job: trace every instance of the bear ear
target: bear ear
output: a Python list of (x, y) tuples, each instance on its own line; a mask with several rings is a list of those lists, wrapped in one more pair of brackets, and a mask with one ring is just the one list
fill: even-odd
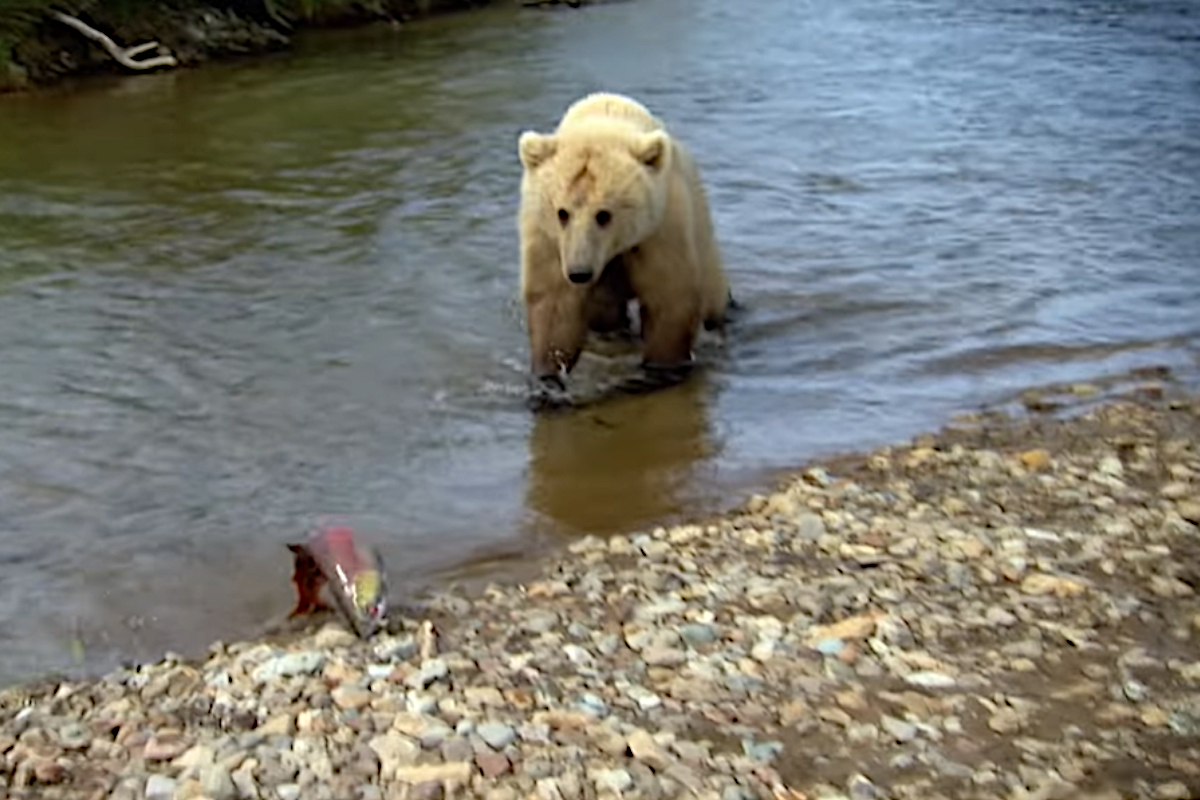
[(553, 136), (540, 134), (533, 131), (526, 131), (520, 135), (518, 145), (519, 156), (522, 164), (527, 170), (532, 170), (551, 158), (555, 154), (557, 147), (557, 142)]
[(653, 171), (659, 171), (664, 167), (668, 151), (669, 137), (664, 131), (654, 131), (644, 135), (635, 143), (633, 150), (635, 157)]

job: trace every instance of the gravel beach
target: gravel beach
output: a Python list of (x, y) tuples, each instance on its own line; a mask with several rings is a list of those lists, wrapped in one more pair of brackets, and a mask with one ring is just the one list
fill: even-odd
[(826, 459), (717, 520), (609, 539), (582, 539), (546, 562), (538, 580), (466, 594), (444, 593), (392, 617), (388, 632), (362, 643), (331, 618), (306, 632), (214, 647), (200, 661), (175, 658), (85, 681), (43, 683), (0, 690), (0, 798), (371, 800), (464, 798), (558, 800), (703, 798), (707, 800), (1143, 798), (1178, 800), (1200, 794), (1200, 398), (1151, 386), (1071, 415), (965, 415), (940, 432), (872, 452)]

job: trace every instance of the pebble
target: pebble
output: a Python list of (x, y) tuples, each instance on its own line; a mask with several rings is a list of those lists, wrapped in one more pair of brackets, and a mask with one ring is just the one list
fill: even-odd
[(627, 694), (638, 706), (641, 710), (645, 711), (653, 709), (661, 706), (662, 700), (660, 696), (648, 690), (643, 687), (634, 685), (627, 690)]
[(689, 647), (698, 648), (710, 644), (716, 641), (717, 637), (716, 630), (712, 625), (695, 623), (690, 623), (681, 626), (679, 632), (682, 639)]
[(379, 638), (372, 646), (372, 654), (377, 661), (392, 662), (405, 661), (415, 656), (419, 650), (416, 640), (411, 636), (404, 636)]
[(286, 677), (315, 674), (325, 663), (326, 657), (323, 653), (316, 651), (301, 651), (273, 657), (256, 667), (253, 673), (253, 679), (257, 685), (274, 681)]
[(627, 770), (621, 769), (604, 769), (596, 772), (593, 777), (596, 788), (600, 792), (610, 792), (619, 795), (633, 787), (633, 779)]
[(516, 732), (512, 727), (506, 724), (495, 722), (487, 722), (477, 726), (476, 733), (491, 747), (495, 750), (502, 750), (516, 740)]
[(511, 762), (504, 754), (493, 752), (484, 752), (475, 754), (475, 762), (484, 776), (490, 779), (495, 779), (509, 772), (511, 768)]
[(756, 762), (768, 763), (775, 760), (784, 750), (784, 743), (777, 741), (756, 742), (751, 739), (742, 739), (742, 745), (743, 751), (747, 757)]
[(448, 667), (444, 660), (437, 658), (424, 661), (418, 670), (406, 680), (406, 684), (416, 689), (424, 689), (434, 682), (446, 677), (449, 673)]
[(147, 779), (144, 792), (145, 800), (173, 800), (177, 787), (177, 782), (172, 778), (162, 775), (156, 774), (152, 774)]
[(946, 688), (950, 688), (955, 686), (957, 682), (955, 678), (940, 672), (934, 671), (917, 671), (904, 676), (905, 682), (915, 686), (929, 689)]
[(800, 540), (810, 542), (815, 542), (825, 535), (826, 531), (825, 523), (820, 516), (810, 513), (805, 513), (800, 516), (797, 527), (797, 536)]
[(917, 736), (918, 730), (916, 726), (908, 722), (884, 714), (880, 719), (879, 726), (898, 742), (903, 743), (911, 741)]
[(631, 754), (634, 758), (646, 764), (657, 772), (663, 772), (674, 762), (653, 737), (650, 733), (642, 729), (636, 729), (628, 736), (628, 747)]
[(180, 756), (189, 749), (190, 744), (180, 733), (174, 732), (161, 733), (150, 738), (143, 747), (142, 756), (149, 761), (169, 761)]
[(341, 709), (360, 709), (368, 705), (372, 699), (372, 693), (361, 687), (350, 685), (342, 685), (333, 689), (330, 693), (334, 703)]
[(1015, 710), (1010, 708), (1002, 708), (990, 716), (987, 723), (989, 728), (998, 733), (1003, 734), (1010, 734), (1018, 732), (1023, 726), (1022, 716)]
[(238, 791), (233, 781), (230, 771), (223, 765), (218, 763), (203, 767), (200, 771), (200, 783), (205, 796), (211, 800), (234, 800), (238, 795)]
[(1156, 785), (1154, 792), (1154, 797), (1158, 800), (1187, 800), (1194, 797), (1193, 793), (1189, 790), (1188, 786), (1181, 781), (1176, 780)]
[(851, 800), (875, 800), (880, 797), (879, 791), (873, 783), (864, 775), (860, 774), (853, 775), (848, 783), (848, 789)]

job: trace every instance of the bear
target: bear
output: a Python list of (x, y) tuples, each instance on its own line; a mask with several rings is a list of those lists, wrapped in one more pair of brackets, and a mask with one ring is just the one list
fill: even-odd
[(722, 332), (732, 299), (699, 170), (690, 152), (641, 102), (619, 94), (599, 91), (577, 100), (567, 109), (553, 134), (526, 130), (518, 136), (518, 154), (522, 169), (519, 218), (520, 288), (525, 307), (530, 347), (530, 370), (535, 378), (563, 386), (563, 378), (576, 364), (589, 332), (610, 334), (630, 331), (629, 301), (638, 300), (643, 368), (671, 371), (693, 364), (692, 347), (700, 326)]

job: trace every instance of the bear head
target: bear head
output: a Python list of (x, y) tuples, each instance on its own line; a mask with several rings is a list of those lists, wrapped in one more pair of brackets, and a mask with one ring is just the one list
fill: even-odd
[(525, 171), (524, 214), (532, 214), (538, 225), (553, 233), (559, 244), (560, 263), (565, 279), (582, 287), (598, 280), (606, 264), (646, 240), (660, 226), (665, 215), (667, 196), (667, 171), (670, 167), (671, 141), (666, 131), (632, 131), (627, 127), (594, 122), (581, 129), (545, 134), (529, 131), (520, 134), (518, 146), (520, 159)]

